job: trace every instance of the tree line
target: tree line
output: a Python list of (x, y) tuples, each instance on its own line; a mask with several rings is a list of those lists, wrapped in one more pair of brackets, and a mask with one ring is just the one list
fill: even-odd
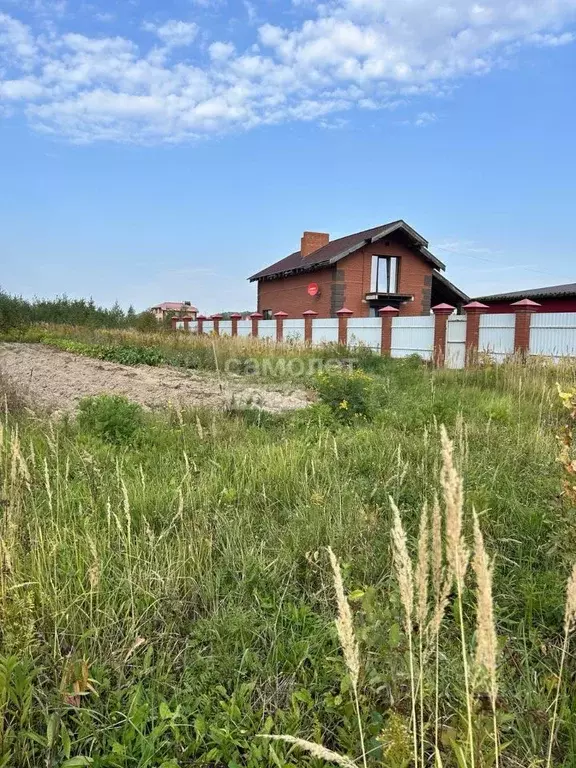
[(134, 327), (145, 330), (157, 328), (159, 324), (150, 312), (137, 313), (132, 305), (125, 312), (117, 302), (110, 308), (99, 306), (91, 299), (72, 299), (64, 295), (53, 299), (44, 299), (36, 298), (30, 301), (20, 297), (10, 295), (0, 289), (0, 331), (21, 327), (37, 323), (47, 323), (79, 325), (97, 328), (123, 328)]

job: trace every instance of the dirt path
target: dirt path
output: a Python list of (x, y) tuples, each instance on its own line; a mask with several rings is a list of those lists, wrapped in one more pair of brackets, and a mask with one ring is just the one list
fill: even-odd
[(164, 406), (170, 402), (181, 407), (200, 407), (221, 408), (232, 405), (242, 406), (250, 405), (272, 412), (277, 412), (304, 407), (309, 403), (305, 391), (276, 387), (250, 386), (249, 379), (237, 377), (223, 377), (221, 386), (215, 374), (186, 371), (169, 367), (127, 366), (76, 355), (37, 344), (3, 343), (0, 347), (0, 372), (16, 387), (23, 398), (32, 406), (37, 405), (52, 410), (73, 411), (79, 399), (85, 396), (106, 393), (123, 395), (149, 408)]

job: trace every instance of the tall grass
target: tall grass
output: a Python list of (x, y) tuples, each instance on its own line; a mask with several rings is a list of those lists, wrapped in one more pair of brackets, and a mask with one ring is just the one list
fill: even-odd
[[(564, 489), (565, 466), (558, 461), (558, 434), (571, 413), (562, 407), (548, 370), (442, 372), (391, 363), (377, 376), (380, 400), (372, 421), (322, 420), (315, 410), (275, 416), (256, 413), (171, 412), (148, 415), (130, 441), (106, 443), (89, 424), (2, 408), (0, 443), (0, 765), (26, 767), (92, 764), (101, 768), (204, 766), (319, 766), (320, 755), (295, 750), (304, 740), (342, 758), (372, 766), (470, 765), (472, 747), (476, 766), (500, 766), (571, 765), (576, 761), (574, 706), (569, 686), (574, 671), (572, 623), (566, 640), (565, 582), (576, 557), (572, 501)], [(474, 552), (459, 595), (453, 571), (462, 567), (464, 547)], [(574, 372), (560, 371), (562, 392), (568, 392)], [(442, 422), (454, 442), (439, 450)], [(394, 546), (389, 496), (398, 508)], [(462, 680), (465, 659), (470, 671), (468, 692)], [(338, 625), (334, 625), (334, 594), (339, 595)], [(289, 734), (291, 742), (256, 737)], [(331, 564), (324, 554), (327, 545), (338, 555)], [(404, 597), (397, 585), (403, 561)], [(340, 649), (345, 638), (351, 652), (345, 659)], [(496, 652), (497, 689), (491, 677)], [(486, 607), (493, 594), (493, 618)]]

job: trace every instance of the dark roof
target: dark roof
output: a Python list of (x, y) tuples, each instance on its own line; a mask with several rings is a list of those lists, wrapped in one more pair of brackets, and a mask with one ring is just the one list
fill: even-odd
[(468, 303), (471, 298), (458, 288), (443, 275), (437, 271), (433, 269), (432, 276), (433, 280), (436, 280), (450, 292), (451, 292), (459, 299), (463, 302)]
[(542, 298), (549, 298), (571, 296), (576, 296), (576, 283), (545, 287), (505, 293), (479, 297), (476, 300), (484, 302), (491, 301), (502, 301), (515, 300), (525, 298), (535, 299)]
[(427, 250), (428, 242), (402, 220), (398, 220), (336, 239), (304, 258), (301, 257), (300, 250), (294, 253), (256, 273), (249, 278), (250, 281), (281, 276), (298, 272), (309, 272), (332, 264), (363, 246), (365, 243), (377, 240), (398, 230), (402, 230), (419, 245), (421, 255), (439, 269), (444, 269), (445, 265)]

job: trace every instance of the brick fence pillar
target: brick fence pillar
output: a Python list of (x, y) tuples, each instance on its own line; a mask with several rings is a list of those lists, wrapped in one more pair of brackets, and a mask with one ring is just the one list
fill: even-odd
[(207, 319), (206, 316), (202, 315), (198, 315), (196, 319), (197, 319), (197, 333), (199, 334), (203, 334), (204, 332), (204, 328), (203, 324), (206, 319)]
[(222, 315), (220, 314), (215, 314), (211, 316), (211, 320), (213, 321), (213, 326), (214, 334), (218, 336), (219, 336), (220, 332), (220, 322), (222, 319)]
[(399, 313), (399, 309), (391, 306), (387, 306), (379, 309), (379, 315), (381, 319), (381, 355), (391, 356), (392, 340), (392, 321)]
[(304, 321), (304, 342), (309, 345), (313, 344), (312, 343), (313, 323), (314, 318), (318, 316), (317, 312), (313, 310), (308, 310), (303, 313)]
[(480, 315), (487, 313), (490, 310), (488, 306), (478, 301), (473, 301), (463, 306), (466, 314), (465, 362), (466, 366), (477, 364), (478, 358), (480, 321)]
[(252, 331), (251, 335), (254, 337), (258, 337), (258, 326), (259, 320), (263, 318), (262, 314), (258, 312), (250, 314), (250, 318), (252, 322)]
[(231, 336), (238, 336), (238, 320), (242, 319), (242, 315), (238, 313), (234, 313), (230, 315), (231, 323)]
[(541, 305), (527, 298), (521, 300), (512, 304), (511, 307), (515, 314), (515, 325), (514, 352), (519, 355), (522, 360), (525, 360), (529, 353), (531, 317), (534, 312), (537, 312)]
[(344, 307), (337, 311), (338, 323), (338, 345), (347, 346), (348, 336), (348, 320), (353, 314), (354, 312), (345, 307)]
[(180, 318), (177, 316), (173, 316), (171, 319), (171, 326), (172, 330), (176, 330), (177, 328), (177, 322), (178, 322)]
[(273, 314), (276, 321), (276, 342), (283, 342), (283, 329), (284, 319), (289, 316), (287, 312), (279, 311)]
[(447, 326), (448, 318), (453, 312), (455, 308), (451, 305), (445, 303), (441, 303), (431, 308), (434, 315), (434, 340), (433, 363), (438, 367), (443, 367), (445, 362), (446, 350)]
[(185, 316), (181, 318), (183, 322), (184, 331), (189, 331), (189, 324), (193, 317)]

